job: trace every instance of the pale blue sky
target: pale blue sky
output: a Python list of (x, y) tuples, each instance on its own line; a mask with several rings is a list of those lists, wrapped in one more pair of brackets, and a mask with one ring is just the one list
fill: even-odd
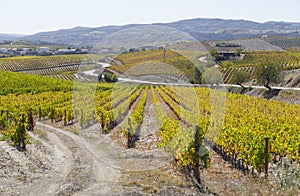
[(206, 18), (243, 19), (260, 22), (271, 21), (279, 21), (300, 22), (300, 0), (217, 0), (116, 0), (52, 0), (48, 1), (44, 0), (1, 0), (0, 5), (0, 33), (12, 33), (31, 34), (43, 31), (55, 30), (65, 28), (70, 28), (78, 26), (97, 27), (107, 25), (121, 25), (135, 23), (169, 22), (199, 17)]

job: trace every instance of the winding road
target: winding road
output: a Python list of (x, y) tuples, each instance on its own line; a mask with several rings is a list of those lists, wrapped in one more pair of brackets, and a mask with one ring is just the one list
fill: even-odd
[[(211, 87), (212, 85), (203, 84), (199, 84), (181, 83), (173, 83), (159, 82), (155, 82), (143, 80), (127, 78), (123, 78), (121, 77), (117, 79), (119, 82), (124, 83), (128, 82), (133, 83), (149, 84), (154, 85), (163, 85), (178, 86), (197, 87)], [(274, 86), (276, 87), (272, 87), (272, 89), (281, 90), (285, 90), (300, 91), (300, 88), (292, 87), (284, 87)], [(241, 86), (240, 85), (230, 84), (215, 84), (212, 86), (219, 87), (236, 87), (241, 88)], [(84, 74), (96, 77), (100, 75), (95, 73), (96, 70), (94, 69), (95, 70), (90, 70), (83, 72)], [(245, 86), (246, 88), (261, 89), (266, 89), (266, 87), (262, 86)], [(97, 64), (102, 65), (103, 68), (108, 68), (110, 65), (106, 63), (102, 63), (98, 62)], [(202, 62), (207, 63), (206, 56), (202, 57), (201, 56), (198, 60)]]
[[(161, 85), (178, 86), (197, 87), (210, 87), (213, 85), (207, 84), (199, 84), (181, 83), (174, 83), (158, 82), (154, 82), (142, 80), (127, 78), (118, 78), (118, 81), (121, 82), (126, 83), (124, 82), (138, 83), (156, 85)], [(273, 86), (272, 89), (281, 90), (287, 90), (296, 91), (300, 91), (300, 88), (292, 87), (285, 87)], [(240, 85), (230, 84), (215, 84), (212, 86), (219, 87), (236, 87), (241, 88), (241, 86)], [(246, 88), (261, 89), (266, 89), (266, 87), (262, 86), (247, 86), (245, 85)], [(198, 60), (202, 62), (207, 62), (206, 57), (205, 55), (204, 57), (200, 57)]]

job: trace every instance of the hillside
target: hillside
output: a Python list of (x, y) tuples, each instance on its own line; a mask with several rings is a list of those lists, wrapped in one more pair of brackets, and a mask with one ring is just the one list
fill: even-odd
[(4, 34), (0, 33), (0, 41), (3, 40), (17, 40), (25, 36), (26, 35), (11, 34)]
[[(263, 162), (264, 138), (268, 134), (272, 143), (272, 153), (294, 158), (294, 162), (299, 161), (300, 157), (298, 152), (299, 140), (292, 140), (299, 135), (299, 106), (216, 91), (204, 88), (175, 87), (159, 85), (155, 86), (138, 86), (121, 83), (113, 84), (97, 83), (97, 91), (91, 92), (92, 85), (82, 83), (74, 89), (59, 90), (55, 92), (50, 90), (43, 93), (1, 96), (1, 131), (0, 138), (9, 142), (0, 142), (0, 165), (4, 174), (0, 179), (1, 185), (1, 193), (8, 195), (16, 195), (20, 193), (38, 195), (41, 191), (50, 195), (162, 195), (200, 195), (201, 189), (192, 177), (197, 175), (190, 170), (195, 159), (201, 163), (201, 177), (203, 189), (202, 194), (210, 194), (242, 195), (246, 193), (256, 193), (260, 195), (275, 195), (283, 192), (289, 195), (299, 195), (299, 182), (296, 174), (281, 178), (295, 180), (288, 186), (282, 187), (276, 174), (281, 172), (280, 167), (270, 162), (269, 181), (262, 177)], [(31, 107), (35, 125), (33, 132), (28, 132), (32, 142), (26, 145), (27, 153), (17, 151), (7, 143), (18, 143), (10, 139), (14, 129), (13, 124), (18, 123), (16, 116), (23, 112), (27, 112)], [(201, 143), (204, 137), (210, 139), (223, 150), (218, 154), (208, 147), (195, 145), (194, 138), (201, 134)], [(236, 154), (239, 149), (239, 154), (233, 165), (221, 159)], [(214, 118), (214, 115), (222, 113), (222, 104), (227, 98), (223, 121)], [(201, 132), (194, 129), (194, 123), (200, 124)], [(223, 122), (222, 131), (218, 130), (221, 122)], [(25, 79), (21, 83), (29, 84), (29, 80)], [(251, 170), (256, 177), (252, 179)], [(211, 164), (210, 169), (203, 169)], [(134, 140), (127, 140), (130, 136)], [(233, 169), (239, 167), (240, 171)]]
[(228, 43), (240, 45), (243, 50), (248, 51), (280, 51), (284, 50), (280, 47), (272, 44), (262, 39), (258, 38), (253, 38), (251, 39), (242, 39), (223, 41), (210, 41), (208, 42), (211, 46), (215, 46), (216, 44), (225, 42)]
[(299, 50), (300, 46), (300, 39), (299, 37), (293, 38), (285, 37), (275, 36), (277, 37), (271, 36), (273, 37), (267, 37), (262, 39), (266, 41), (273, 45), (280, 47), (284, 49), (290, 49)]
[[(196, 61), (198, 57), (203, 55), (206, 53), (199, 51), (182, 51), (178, 52), (174, 50), (167, 50), (164, 57), (164, 50), (151, 50), (149, 51), (145, 51), (122, 54), (115, 57), (116, 60), (121, 61), (123, 65), (111, 66), (110, 69), (127, 76), (167, 76), (175, 80), (185, 80), (189, 81), (193, 78), (194, 74), (195, 65), (200, 63)], [(149, 78), (146, 79), (149, 80)]]
[[(281, 169), (280, 164), (276, 164), (277, 156), (281, 161), (289, 160), (292, 169), (297, 167), (300, 159), (298, 134), (300, 134), (300, 106), (292, 103), (299, 103), (298, 99), (299, 95), (286, 91), (281, 91), (279, 96), (268, 99), (260, 99), (255, 96), (265, 97), (263, 90), (248, 92), (252, 97), (199, 87), (189, 87), (161, 85), (133, 84), (124, 80), (114, 84), (71, 81), (67, 81), (18, 73), (0, 71), (2, 91), (0, 109), (0, 139), (7, 142), (0, 142), (0, 167), (4, 174), (0, 179), (0, 192), (10, 196), (20, 193), (37, 195), (41, 192), (50, 195), (153, 195), (201, 195), (200, 191), (210, 195), (241, 195), (253, 193), (260, 195), (275, 195), (283, 192), (289, 195), (299, 195), (300, 190), (299, 173), (284, 176), (280, 174), (291, 170)], [(195, 63), (205, 53), (194, 50), (181, 51), (178, 49), (201, 48), (201, 45), (180, 43), (172, 47), (179, 50), (152, 50), (126, 53), (116, 56), (106, 57), (103, 61), (110, 61), (115, 58), (116, 65), (110, 67), (134, 79), (146, 75), (168, 75), (176, 79), (181, 76), (191, 76)], [(81, 55), (67, 56), (3, 58), (0, 62), (8, 68), (33, 68), (48, 68), (71, 60), (76, 61), (85, 57)], [(297, 66), (300, 53), (284, 51), (260, 52), (250, 52), (243, 61), (235, 61), (236, 65), (230, 64), (234, 68), (239, 68), (270, 59), (284, 59), (283, 65), (291, 69), (292, 65), (286, 66), (285, 62), (293, 62), (293, 66)], [(20, 114), (26, 114), (26, 125), (34, 127), (34, 131), (26, 132), (30, 137), (30, 143), (26, 144), (27, 153), (21, 150), (26, 146), (18, 144), (17, 134), (23, 122), (19, 120)], [(263, 177), (264, 163), (264, 140), (267, 135), (271, 142), (268, 179)], [(300, 81), (298, 76), (290, 80), (286, 74), (288, 85)], [(293, 76), (298, 72), (294, 70), (286, 71)], [(282, 185), (282, 180), (290, 181), (288, 185)], [(201, 177), (201, 187), (195, 180)], [(197, 170), (190, 170), (196, 164)], [(198, 171), (201, 166), (200, 174), (194, 171)]]
[[(283, 36), (296, 37), (300, 33), (295, 30), (300, 28), (300, 23), (274, 22), (259, 23), (245, 20), (232, 20), (212, 19), (198, 18), (196, 19), (191, 19), (168, 23), (157, 23), (153, 25), (155, 26), (159, 25), (165, 27), (174, 28), (190, 35), (198, 41), (209, 40), (221, 40), (236, 39), (257, 37), (263, 35)], [(142, 29), (146, 30), (152, 25), (132, 24), (131, 25), (119, 26), (107, 26), (96, 28), (79, 27), (49, 32), (43, 32), (24, 37), (23, 39), (31, 41), (42, 41), (60, 44), (79, 46), (94, 46), (108, 36), (125, 29), (135, 27), (139, 27)], [(147, 36), (143, 38), (147, 41)], [(157, 33), (161, 32), (158, 28)]]

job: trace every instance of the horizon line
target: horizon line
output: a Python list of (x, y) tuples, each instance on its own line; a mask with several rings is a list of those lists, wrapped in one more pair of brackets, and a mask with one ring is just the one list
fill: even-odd
[(295, 21), (279, 20), (269, 20), (259, 21), (250, 19), (238, 18), (229, 18), (209, 17), (194, 17), (192, 18), (188, 18), (176, 20), (172, 20), (160, 22), (156, 21), (148, 22), (133, 22), (114, 24), (107, 24), (90, 26), (80, 25), (71, 26), (67, 26), (59, 28), (48, 29), (40, 30), (33, 32), (29, 33), (9, 32), (0, 32), (0, 35), (9, 35), (22, 36), (22, 37), (34, 35), (38, 33), (52, 32), (77, 28), (91, 28), (112, 27), (119, 27), (129, 25), (142, 25), (161, 24), (165, 24), (178, 22), (188, 20), (204, 19), (219, 20), (238, 20), (252, 22), (263, 24), (264, 23), (271, 22), (275, 22), (294, 23), (300, 23), (300, 22)]

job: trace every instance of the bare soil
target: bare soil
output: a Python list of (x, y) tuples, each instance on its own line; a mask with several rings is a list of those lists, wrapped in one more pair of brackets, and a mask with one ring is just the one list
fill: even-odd
[(144, 109), (144, 113), (143, 122), (138, 131), (136, 134), (138, 140), (136, 143), (135, 147), (138, 149), (150, 150), (156, 148), (156, 144), (159, 140), (158, 132), (159, 128), (159, 126), (156, 115), (156, 110), (155, 105), (153, 102), (153, 98), (151, 90), (147, 90), (147, 99), (146, 104)]
[(172, 110), (164, 101), (157, 91), (155, 89), (155, 92), (160, 102), (161, 106), (166, 112), (168, 116), (174, 119), (177, 119), (178, 121), (178, 118)]

